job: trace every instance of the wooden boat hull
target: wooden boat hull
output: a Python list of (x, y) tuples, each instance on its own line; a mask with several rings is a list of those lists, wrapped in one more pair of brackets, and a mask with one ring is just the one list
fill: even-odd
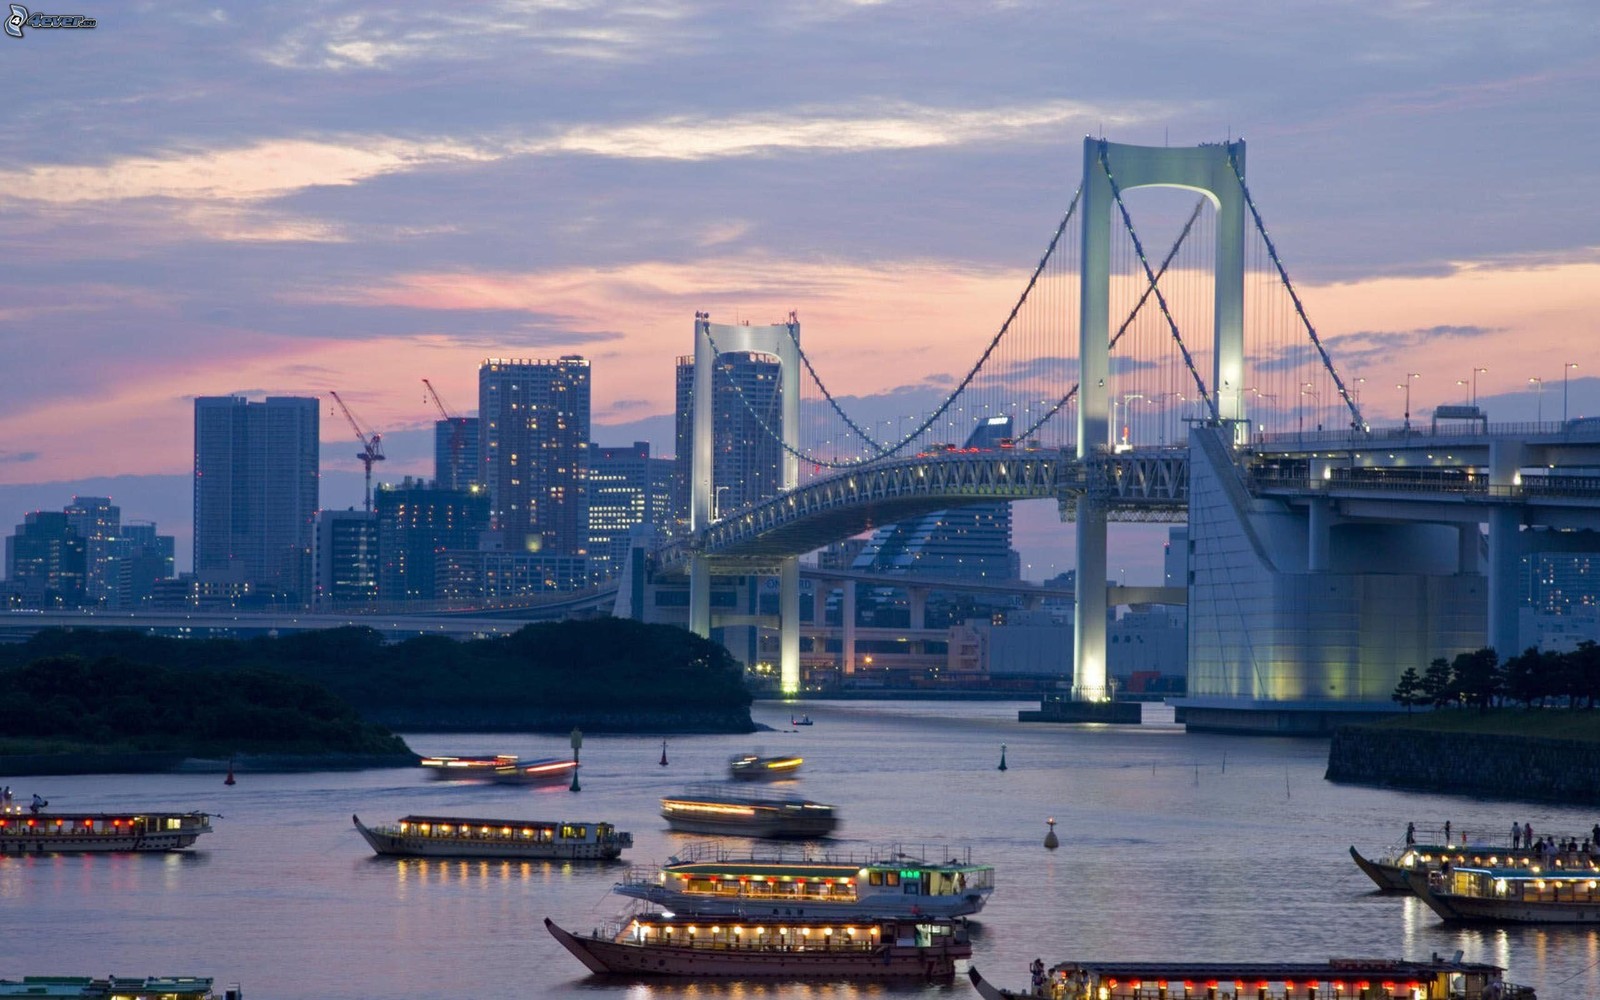
[(1410, 889), (1444, 920), (1451, 923), (1600, 925), (1600, 900), (1578, 901), (1539, 901), (1508, 899), (1490, 899), (1437, 891), (1431, 886), (1427, 873), (1412, 873), (1408, 879)]
[(188, 848), (203, 834), (211, 831), (208, 813), (148, 814), (136, 817), (104, 815), (7, 814), (0, 828), (0, 855), (67, 853), (165, 852)]
[(1399, 865), (1391, 864), (1366, 858), (1352, 845), (1349, 849), (1352, 857), (1357, 865), (1376, 885), (1381, 892), (1410, 892), (1406, 877), (1407, 869)]
[(607, 974), (700, 978), (847, 979), (901, 979), (946, 980), (954, 978), (957, 961), (970, 957), (971, 945), (953, 942), (945, 946), (926, 948), (888, 944), (871, 951), (831, 951), (820, 949), (782, 951), (774, 949), (712, 949), (656, 945), (644, 945), (573, 935), (546, 917), (545, 926), (556, 939), (594, 973)]
[(375, 829), (362, 824), (358, 816), (352, 816), (356, 829), (377, 855), (393, 857), (603, 861), (617, 859), (625, 846), (631, 845), (631, 835), (623, 835), (616, 840), (592, 843), (565, 842), (539, 843), (504, 842), (478, 839), (409, 836), (381, 829)]

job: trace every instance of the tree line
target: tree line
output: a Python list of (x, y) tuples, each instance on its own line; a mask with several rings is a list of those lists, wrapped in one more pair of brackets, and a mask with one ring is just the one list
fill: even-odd
[(1600, 699), (1600, 645), (1586, 639), (1570, 652), (1545, 651), (1532, 647), (1501, 662), (1495, 650), (1488, 648), (1459, 654), (1452, 660), (1436, 657), (1422, 674), (1409, 666), (1400, 677), (1391, 699), (1407, 708), (1472, 706), (1486, 712), (1492, 706), (1522, 705), (1526, 708), (1560, 706), (1593, 710)]

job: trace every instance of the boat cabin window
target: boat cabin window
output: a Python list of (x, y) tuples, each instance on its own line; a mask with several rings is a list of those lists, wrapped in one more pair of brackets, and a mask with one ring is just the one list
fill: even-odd
[(587, 839), (587, 827), (578, 825), (564, 824), (561, 828), (561, 836), (565, 839), (575, 839), (582, 840)]
[(869, 885), (879, 886), (883, 884), (883, 873), (879, 871), (871, 871), (869, 874)]
[(891, 886), (898, 885), (900, 881), (899, 873), (895, 871), (884, 872), (885, 884)]

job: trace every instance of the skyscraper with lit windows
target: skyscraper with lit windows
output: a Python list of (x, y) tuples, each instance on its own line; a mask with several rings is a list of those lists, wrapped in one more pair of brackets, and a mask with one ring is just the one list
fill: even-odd
[(589, 534), (587, 480), (589, 461), (591, 397), (590, 363), (580, 356), (564, 356), (556, 360), (485, 359), (479, 371), (479, 464), (483, 483), (490, 491), (492, 520), (505, 550), (575, 558), (587, 555)]

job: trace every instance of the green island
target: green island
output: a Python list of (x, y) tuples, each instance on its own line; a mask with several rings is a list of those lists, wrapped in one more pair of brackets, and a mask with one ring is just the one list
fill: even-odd
[(74, 756), (117, 757), (117, 770), (165, 770), (181, 759), (240, 760), (308, 766), (377, 766), (417, 760), (396, 732), (642, 732), (754, 732), (742, 670), (723, 647), (677, 628), (615, 618), (532, 624), (509, 636), (461, 642), (437, 636), (387, 643), (373, 630), (354, 628), (247, 639), (176, 639), (129, 631), (45, 630), (21, 644), (0, 646), (0, 693), (10, 708), (10, 724), (0, 740), (0, 769), (16, 773)]
[(1408, 668), (1395, 688), (1393, 699), (1408, 711), (1385, 720), (1340, 728), (1329, 745), (1328, 780), (1441, 793), (1575, 804), (1600, 804), (1600, 784), (1592, 780), (1600, 765), (1600, 647), (1585, 641), (1569, 652), (1528, 650), (1502, 661), (1491, 648), (1457, 655), (1453, 660), (1435, 659), (1423, 674)]

